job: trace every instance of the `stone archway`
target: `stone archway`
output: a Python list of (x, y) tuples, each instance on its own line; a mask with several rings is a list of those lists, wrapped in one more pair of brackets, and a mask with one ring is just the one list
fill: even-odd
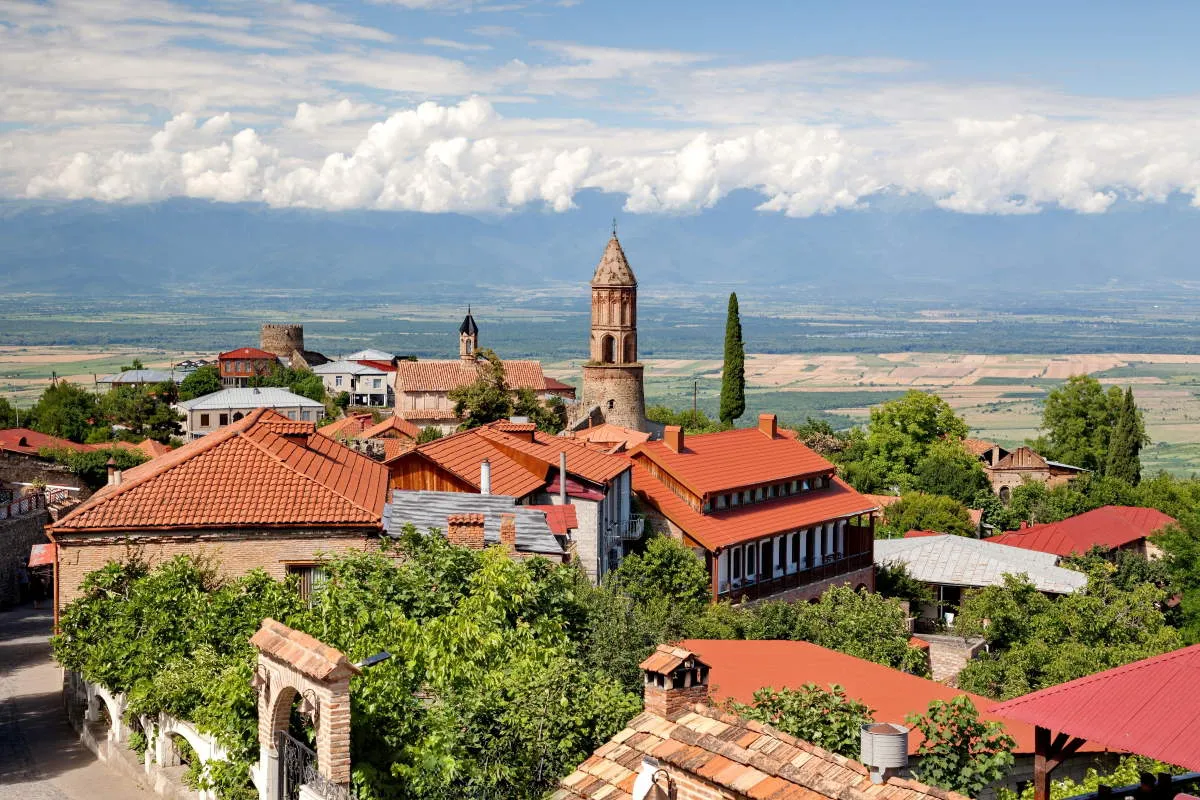
[(350, 709), (349, 680), (361, 672), (344, 654), (309, 635), (267, 618), (251, 640), (259, 655), (253, 682), (258, 694), (260, 760), (253, 775), (262, 800), (282, 800), (283, 787), (280, 782), (280, 734), (287, 732), (292, 704), (299, 697), (303, 702), (302, 711), (310, 716), (316, 732), (316, 774), (312, 780), (322, 785), (313, 795), (319, 797), (347, 796), (350, 783)]

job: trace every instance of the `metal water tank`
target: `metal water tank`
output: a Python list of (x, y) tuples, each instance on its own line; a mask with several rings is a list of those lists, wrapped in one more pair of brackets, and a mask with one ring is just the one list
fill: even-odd
[(894, 723), (874, 723), (863, 724), (860, 729), (861, 741), (861, 762), (869, 769), (872, 781), (876, 783), (884, 783), (888, 777), (899, 774), (908, 767), (908, 728)]

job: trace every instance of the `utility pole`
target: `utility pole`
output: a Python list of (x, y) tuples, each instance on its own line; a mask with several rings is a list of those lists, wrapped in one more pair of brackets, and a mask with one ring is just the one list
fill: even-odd
[(698, 380), (694, 378), (693, 393), (693, 425), (697, 424), (698, 418)]

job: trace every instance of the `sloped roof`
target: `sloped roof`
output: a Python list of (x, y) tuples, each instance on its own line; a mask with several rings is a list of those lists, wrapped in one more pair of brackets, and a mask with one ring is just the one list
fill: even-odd
[(327, 645), (308, 634), (285, 625), (271, 618), (265, 618), (260, 628), (251, 638), (250, 643), (262, 652), (287, 664), (306, 676), (319, 681), (324, 681), (362, 672), (340, 651)]
[(368, 348), (350, 354), (345, 356), (345, 360), (352, 361), (379, 361), (390, 362), (393, 357), (393, 354), (378, 349)]
[(910, 538), (877, 540), (874, 544), (874, 559), (876, 564), (903, 563), (912, 577), (926, 583), (970, 587), (1002, 585), (1005, 574), (1025, 574), (1040, 591), (1067, 594), (1086, 586), (1087, 578), (1085, 574), (1057, 566), (1058, 557), (1052, 554), (1004, 547), (985, 540), (946, 534), (934, 534)]
[(111, 447), (137, 451), (151, 459), (171, 451), (172, 447), (148, 438), (136, 444), (122, 441), (112, 443)]
[(998, 704), (991, 709), (994, 714), (1085, 739), (1090, 743), (1145, 756), (1200, 772), (1200, 736), (1196, 736), (1196, 722), (1200, 717), (1200, 644), (1181, 649), (1057, 685)]
[(185, 411), (200, 410), (245, 409), (291, 407), (310, 408), (325, 408), (322, 403), (277, 387), (262, 387), (260, 388), (228, 388), (186, 401), (179, 402), (177, 406)]
[[(401, 361), (396, 367), (396, 390), (403, 392), (447, 392), (452, 389), (470, 384), (477, 379), (480, 367), (479, 362), (458, 359), (451, 361)], [(507, 383), (511, 389), (529, 388), (539, 392), (545, 389), (545, 381), (539, 361), (523, 360), (504, 360), (503, 364)]]
[(886, 508), (902, 499), (897, 495), (884, 495), (863, 493), (862, 496), (880, 508)]
[(457, 421), (459, 418), (452, 409), (410, 409), (406, 410), (397, 410), (395, 414), (407, 420), (434, 421)]
[(319, 375), (347, 374), (352, 375), (367, 375), (382, 376), (386, 374), (384, 370), (352, 360), (337, 360), (320, 364), (312, 368), (312, 372)]
[(87, 445), (42, 433), (26, 428), (11, 428), (0, 430), (0, 450), (36, 456), (41, 448), (66, 449), (81, 452), (97, 449), (96, 445)]
[(331, 438), (337, 439), (342, 437), (357, 438), (365, 430), (375, 424), (373, 415), (369, 413), (358, 413), (349, 415), (319, 428), (318, 432)]
[(97, 381), (103, 383), (134, 385), (141, 384), (174, 382), (180, 384), (187, 373), (164, 370), (144, 369), (128, 370), (122, 372), (100, 377)]
[(450, 472), (478, 491), (480, 487), (480, 464), (486, 457), (491, 466), (491, 489), (493, 493), (521, 498), (545, 486), (549, 473), (549, 464), (536, 458), (519, 463), (490, 439), (480, 434), (480, 429), (473, 429), (440, 438), (420, 446), (400, 458), (423, 457)]
[[(950, 700), (959, 695), (968, 695), (984, 719), (1002, 721), (1016, 741), (1016, 753), (1032, 753), (1034, 749), (1033, 726), (1017, 721), (1005, 721), (988, 710), (995, 701), (924, 678), (807, 642), (783, 640), (720, 640), (688, 639), (678, 645), (696, 654), (710, 667), (709, 684), (711, 697), (720, 703), (730, 699), (745, 704), (753, 703), (753, 693), (763, 687), (798, 689), (810, 682), (824, 689), (835, 683), (844, 688), (847, 696), (861, 701), (872, 709), (874, 721), (903, 723), (908, 713), (926, 714), (931, 700)], [(909, 752), (915, 754), (924, 737), (915, 727), (909, 734)]]
[(559, 453), (567, 453), (567, 476), (575, 475), (598, 484), (604, 484), (631, 467), (627, 459), (594, 450), (570, 438), (553, 436), (537, 431), (533, 433), (534, 441), (530, 442), (520, 437), (508, 434), (486, 425), (478, 431), (511, 455), (518, 453), (530, 455), (557, 469), (560, 460)]
[(639, 715), (560, 782), (558, 789), (549, 796), (551, 800), (631, 800), (633, 785), (644, 757), (651, 756), (670, 768), (723, 788), (730, 796), (780, 800), (818, 800), (822, 798), (861, 798), (865, 800), (967, 800), (963, 795), (929, 787), (915, 781), (893, 777), (880, 784), (873, 784), (866, 767), (765, 725), (720, 712), (708, 706), (697, 705), (674, 722), (647, 711)]
[(294, 422), (269, 409), (258, 409), (237, 422), (124, 472), (120, 484), (105, 486), (50, 527), (53, 532), (96, 532), (112, 530), (149, 530), (167, 528), (221, 528), (233, 526), (305, 526), (380, 527), (388, 479), (386, 466), (316, 433), (313, 423)]
[(1094, 546), (1116, 548), (1143, 539), (1176, 522), (1173, 518), (1155, 509), (1126, 506), (1109, 505), (1058, 522), (1032, 526), (1028, 529), (1003, 534), (989, 538), (988, 542), (1064, 556), (1074, 553), (1084, 554)]
[(579, 430), (570, 434), (571, 438), (584, 441), (591, 445), (601, 447), (606, 450), (619, 445), (625, 448), (630, 449), (649, 440), (652, 434), (606, 422), (601, 424)]
[(366, 439), (385, 438), (392, 438), (397, 435), (414, 440), (420, 436), (420, 429), (414, 424), (400, 416), (392, 415), (363, 430), (360, 438)]
[(592, 287), (611, 286), (637, 286), (637, 281), (624, 253), (617, 236), (614, 234), (607, 243), (605, 250), (595, 272), (591, 283)]
[(267, 351), (252, 347), (245, 347), (219, 354), (218, 360), (239, 359), (269, 359), (273, 360), (277, 359), (276, 354)]
[(548, 526), (555, 535), (565, 535), (579, 527), (576, 507), (570, 503), (563, 505), (530, 505), (525, 507), (535, 509), (545, 513)]
[(854, 490), (839, 478), (834, 477), (828, 488), (707, 514), (698, 513), (636, 461), (633, 470), (633, 487), (640, 497), (681, 528), (692, 538), (711, 552), (735, 544), (876, 510), (877, 506)]
[(348, 359), (362, 365), (374, 368), (384, 373), (396, 373), (396, 366), (389, 360), (353, 359)]
[(470, 336), (474, 336), (478, 334), (478, 327), (469, 309), (463, 321), (460, 325), (459, 332)]
[(683, 452), (676, 452), (661, 441), (647, 441), (629, 452), (636, 461), (640, 455), (653, 461), (691, 491), (701, 496), (739, 488), (833, 472), (835, 467), (827, 460), (791, 436), (781, 432), (771, 439), (757, 428), (744, 428), (707, 434), (685, 436)]
[(500, 527), (503, 516), (510, 515), (515, 518), (517, 551), (522, 552), (562, 557), (564, 548), (549, 525), (547, 512), (540, 508), (517, 505), (515, 497), (495, 494), (483, 495), (458, 492), (414, 491), (394, 490), (388, 510), (388, 534), (397, 537), (404, 525), (410, 523), (423, 532), (435, 527), (445, 532), (448, 525), (448, 517), (463, 514), (480, 514), (484, 519), (484, 541), (488, 544), (500, 543)]
[(980, 456), (989, 451), (999, 446), (997, 443), (985, 440), (970, 438), (966, 438), (961, 441), (964, 448), (973, 455)]
[(576, 392), (576, 387), (568, 383), (563, 382), (551, 377), (547, 376), (544, 379), (545, 383), (543, 387), (547, 390), (556, 391), (568, 391), (572, 393)]

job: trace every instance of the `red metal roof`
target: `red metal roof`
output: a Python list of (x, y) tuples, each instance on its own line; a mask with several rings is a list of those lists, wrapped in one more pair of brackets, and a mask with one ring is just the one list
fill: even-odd
[(396, 366), (390, 361), (366, 360), (357, 360), (355, 363), (366, 366), (375, 368), (385, 372), (396, 372)]
[(683, 451), (677, 453), (661, 441), (646, 442), (629, 451), (632, 458), (645, 457), (655, 462), (678, 481), (698, 495), (703, 495), (824, 473), (833, 473), (834, 465), (783, 431), (771, 439), (756, 427), (685, 436)]
[(999, 535), (988, 540), (997, 543), (1065, 556), (1074, 553), (1085, 553), (1094, 546), (1116, 548), (1150, 536), (1161, 529), (1176, 522), (1173, 518), (1155, 509), (1109, 505), (1058, 522), (1032, 526), (1028, 529)]
[(56, 545), (52, 543), (46, 543), (44, 544), (36, 544), (31, 547), (30, 557), (28, 563), (28, 567), (31, 568), (42, 566), (53, 565), (55, 558), (55, 553)]
[(244, 347), (235, 350), (222, 353), (218, 355), (218, 360), (241, 359), (267, 359), (274, 360), (278, 358), (275, 354), (257, 348), (249, 347)]
[(732, 545), (876, 510), (876, 506), (836, 476), (827, 488), (709, 514), (700, 514), (640, 465), (635, 463), (633, 471), (633, 487), (640, 497), (681, 528), (693, 539), (711, 552)]
[[(1032, 753), (1034, 749), (1033, 727), (1027, 723), (1004, 720), (985, 710), (995, 704), (993, 700), (950, 687), (944, 684), (806, 642), (782, 640), (715, 640), (693, 639), (680, 642), (680, 646), (694, 653), (710, 667), (709, 685), (712, 698), (720, 702), (731, 699), (744, 704), (753, 703), (753, 693), (763, 687), (798, 689), (808, 682), (825, 689), (831, 684), (841, 685), (848, 696), (864, 703), (872, 709), (874, 721), (904, 723), (907, 713), (926, 714), (931, 700), (950, 700), (959, 695), (969, 696), (984, 719), (1002, 721), (1017, 743), (1016, 753)], [(909, 735), (909, 753), (915, 753), (924, 737), (914, 728)]]
[(1134, 753), (1193, 770), (1200, 770), (1200, 739), (1195, 730), (1200, 711), (1200, 645), (1195, 645), (1109, 670), (1035, 692), (992, 706), (991, 713), (1088, 740), (1092, 744)]
[(578, 528), (578, 520), (575, 506), (570, 504), (564, 505), (531, 505), (526, 507), (542, 511), (546, 514), (547, 523), (552, 533), (559, 535), (566, 535), (571, 530)]
[(12, 428), (0, 430), (0, 450), (36, 456), (41, 448), (66, 449), (82, 452), (96, 449), (101, 446), (81, 444), (35, 431), (27, 428)]

